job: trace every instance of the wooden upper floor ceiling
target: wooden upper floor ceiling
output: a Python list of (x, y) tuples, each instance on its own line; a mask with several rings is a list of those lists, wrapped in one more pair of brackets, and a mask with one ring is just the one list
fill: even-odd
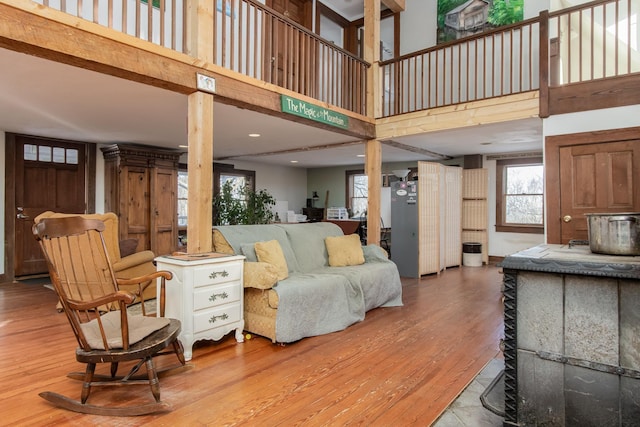
[[(604, 8), (616, 7), (621, 19), (636, 12), (638, 5), (628, 0), (604, 1), (561, 14), (546, 15), (479, 36), (445, 44), (380, 63), (385, 86), (379, 95), (384, 118), (368, 118), (362, 109), (365, 99), (363, 80), (370, 65), (273, 13), (268, 15), (260, 5), (239, 0), (220, 0), (220, 5), (235, 5), (236, 9), (217, 8), (211, 31), (217, 35), (213, 46), (217, 63), (206, 63), (183, 53), (182, 49), (161, 47), (151, 27), (143, 25), (144, 19), (154, 19), (139, 1), (131, 13), (140, 19), (130, 35), (90, 21), (102, 18), (81, 19), (25, 0), (12, 0), (10, 4), (0, 0), (4, 20), (0, 33), (1, 60), (6, 64), (32, 64), (12, 76), (23, 83), (4, 78), (8, 87), (0, 106), (7, 111), (0, 130), (28, 133), (99, 142), (123, 141), (176, 146), (185, 143), (185, 95), (197, 91), (195, 74), (202, 73), (216, 78), (216, 100), (225, 103), (218, 106), (215, 116), (244, 130), (249, 122), (263, 127), (263, 139), (254, 140), (230, 131), (216, 137), (216, 156), (249, 158), (282, 163), (296, 150), (306, 150), (299, 155), (310, 159), (298, 166), (321, 165), (319, 153), (331, 145), (338, 154), (332, 161), (351, 165), (363, 161), (354, 154), (363, 153), (362, 140), (377, 137), (389, 142), (385, 158), (398, 161), (405, 158), (430, 160), (428, 152), (451, 157), (465, 150), (475, 153), (491, 149), (480, 145), (499, 131), (490, 127), (491, 110), (509, 112), (502, 121), (534, 120), (547, 105), (563, 108), (550, 114), (573, 109), (626, 105), (637, 102), (638, 47), (630, 48), (637, 37), (637, 24), (626, 36), (607, 27), (603, 43), (595, 42), (591, 50), (596, 66), (581, 68), (585, 58), (583, 49), (581, 62), (569, 59), (580, 52), (569, 40), (549, 38), (548, 44), (538, 45), (540, 31), (558, 35), (560, 22), (569, 22), (571, 34), (584, 34), (583, 41), (598, 29), (575, 17), (585, 9), (595, 16)], [(340, 129), (294, 117), (281, 118), (280, 94), (290, 95), (349, 116), (349, 128)], [(266, 51), (259, 52), (246, 30), (255, 25), (231, 26), (254, 22), (259, 17), (266, 19), (261, 29), (271, 28), (272, 43)], [(435, 149), (438, 133), (473, 126), (461, 148)], [(182, 46), (189, 37), (164, 21), (164, 44)], [(546, 58), (560, 80), (544, 75), (540, 58)], [(33, 63), (8, 51), (36, 56), (47, 60)], [(112, 86), (104, 81), (117, 82), (120, 89), (106, 94), (99, 89)], [(267, 141), (268, 128), (288, 129)], [(117, 117), (115, 125), (92, 125), (111, 116)], [(602, 65), (594, 59), (614, 57), (616, 65)], [(539, 138), (541, 125), (531, 127), (531, 139)], [(404, 143), (423, 151), (408, 152), (397, 148)], [(554, 53), (570, 58), (553, 64)], [(80, 109), (66, 114), (75, 100)], [(86, 73), (85, 77), (72, 80), (64, 77)], [(489, 54), (493, 55), (493, 61), (477, 62)], [(601, 85), (595, 98), (593, 84)], [(111, 26), (120, 21), (111, 15)], [(483, 68), (489, 64), (497, 64), (493, 69)], [(139, 131), (127, 132), (140, 125)]]

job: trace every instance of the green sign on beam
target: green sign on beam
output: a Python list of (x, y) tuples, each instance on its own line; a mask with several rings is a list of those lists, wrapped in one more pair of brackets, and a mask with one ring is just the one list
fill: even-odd
[(349, 125), (348, 120), (350, 119), (346, 115), (293, 98), (285, 95), (281, 95), (281, 108), (282, 112), (295, 115), (340, 128), (347, 129)]

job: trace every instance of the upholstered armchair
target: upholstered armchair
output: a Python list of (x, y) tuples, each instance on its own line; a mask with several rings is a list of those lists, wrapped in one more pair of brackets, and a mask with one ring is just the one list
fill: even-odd
[[(104, 239), (116, 278), (123, 279), (134, 278), (150, 274), (156, 271), (156, 267), (153, 263), (155, 256), (153, 252), (149, 250), (140, 251), (126, 256), (121, 256), (120, 243), (118, 235), (118, 219), (117, 215), (111, 212), (103, 214), (85, 214), (81, 215), (75, 214), (55, 213), (51, 211), (46, 211), (35, 218), (34, 222), (37, 224), (44, 218), (58, 217), (79, 216), (89, 219), (98, 219), (105, 223)], [(156, 285), (153, 283), (144, 290), (143, 296), (145, 300), (151, 299), (156, 297)], [(126, 286), (121, 286), (122, 289), (127, 290), (135, 294), (137, 290), (134, 285), (130, 288)]]

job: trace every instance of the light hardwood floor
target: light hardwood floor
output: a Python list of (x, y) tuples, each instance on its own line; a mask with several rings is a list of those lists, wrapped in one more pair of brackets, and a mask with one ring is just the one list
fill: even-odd
[[(81, 415), (56, 408), (37, 396), (40, 391), (54, 391), (76, 398), (80, 396), (80, 383), (65, 376), (69, 372), (85, 369), (74, 360), (75, 340), (63, 315), (55, 312), (55, 294), (41, 285), (15, 284), (0, 285), (0, 385), (0, 425), (221, 426), (245, 425), (274, 426), (335, 426), (352, 425), (375, 426), (429, 426), (489, 361), (499, 355), (499, 341), (503, 333), (500, 270), (494, 266), (453, 268), (421, 280), (403, 279), (403, 307), (381, 308), (368, 312), (365, 320), (342, 331), (281, 346), (258, 336), (238, 345), (231, 335), (218, 342), (201, 342), (196, 344), (190, 367), (161, 378), (162, 399), (173, 406), (172, 412), (150, 416), (123, 418)], [(148, 387), (94, 389), (89, 402), (100, 404), (152, 399)], [(173, 363), (172, 357), (157, 362), (160, 366)]]

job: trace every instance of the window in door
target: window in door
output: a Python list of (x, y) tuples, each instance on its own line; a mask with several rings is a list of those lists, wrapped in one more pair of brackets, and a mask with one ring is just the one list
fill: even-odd
[(74, 165), (78, 165), (79, 151), (76, 149), (44, 145), (24, 144), (23, 155), (23, 159), (26, 161), (36, 161), (48, 163), (53, 162), (53, 163)]
[(498, 160), (496, 170), (496, 231), (505, 232), (532, 233), (544, 233), (544, 181), (542, 157), (535, 158)]
[(368, 177), (363, 170), (352, 170), (350, 171), (346, 171), (347, 198), (346, 203), (352, 218), (353, 217), (366, 217), (368, 206)]

